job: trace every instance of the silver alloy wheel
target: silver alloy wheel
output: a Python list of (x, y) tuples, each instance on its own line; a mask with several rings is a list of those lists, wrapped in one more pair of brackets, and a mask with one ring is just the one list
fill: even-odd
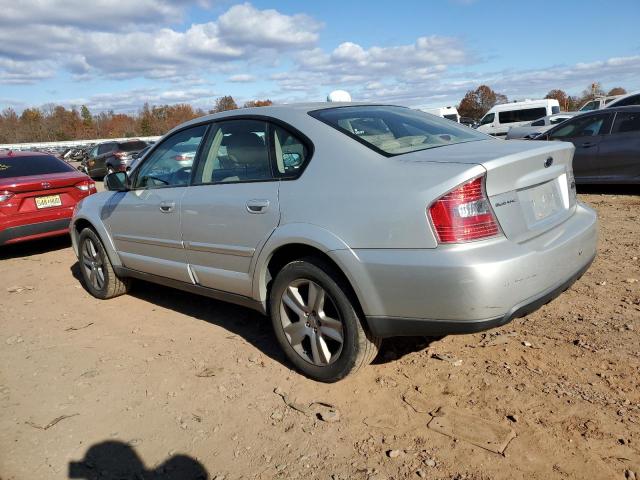
[(97, 290), (101, 290), (105, 283), (105, 279), (102, 259), (101, 259), (97, 249), (94, 243), (90, 238), (86, 238), (83, 245), (82, 254), (82, 261), (86, 276), (93, 287)]
[(285, 290), (280, 301), (280, 318), (285, 335), (292, 348), (305, 360), (317, 366), (326, 366), (331, 364), (339, 358), (343, 345), (343, 324), (333, 299), (321, 286), (311, 280), (299, 279), (290, 283)]

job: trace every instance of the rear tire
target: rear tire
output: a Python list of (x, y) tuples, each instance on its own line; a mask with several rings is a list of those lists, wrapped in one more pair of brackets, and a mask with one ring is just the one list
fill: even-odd
[(314, 257), (308, 257), (288, 263), (276, 275), (270, 294), (269, 303), (272, 322), (277, 340), (288, 358), (300, 372), (313, 379), (323, 382), (334, 382), (355, 373), (374, 359), (379, 350), (381, 339), (368, 333), (363, 326), (361, 315), (348, 285), (330, 264)]
[(118, 277), (115, 272), (101, 240), (95, 232), (90, 228), (84, 228), (80, 234), (78, 243), (79, 247), (79, 260), (83, 283), (87, 291), (97, 298), (102, 299), (110, 299), (127, 293), (130, 287), (131, 279)]

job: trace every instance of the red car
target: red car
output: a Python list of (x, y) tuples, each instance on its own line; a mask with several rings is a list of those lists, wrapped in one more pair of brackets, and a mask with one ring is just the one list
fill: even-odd
[(71, 217), (75, 206), (80, 200), (96, 191), (95, 183), (91, 179), (52, 155), (34, 152), (10, 152), (0, 152), (0, 246), (45, 237), (67, 234)]

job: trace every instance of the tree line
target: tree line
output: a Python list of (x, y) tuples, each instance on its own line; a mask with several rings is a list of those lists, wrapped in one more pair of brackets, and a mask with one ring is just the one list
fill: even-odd
[[(87, 106), (66, 108), (60, 105), (49, 104), (39, 108), (26, 108), (19, 116), (13, 108), (6, 108), (0, 114), (0, 144), (11, 143), (45, 142), (94, 139), (101, 138), (116, 138), (163, 135), (172, 128), (186, 121), (211, 113), (239, 108), (232, 96), (225, 96), (216, 99), (213, 108), (209, 111), (193, 108), (190, 104), (160, 105), (152, 106), (147, 103), (135, 114), (115, 113), (111, 111), (92, 114)], [(244, 103), (243, 107), (258, 107), (272, 105), (271, 100), (252, 100)]]
[[(474, 90), (469, 90), (457, 107), (460, 116), (467, 117), (477, 120), (481, 119), (494, 105), (506, 103), (509, 101), (507, 96), (496, 92), (486, 85), (482, 85)], [(595, 98), (604, 96), (621, 95), (627, 93), (625, 89), (621, 87), (615, 87), (606, 92), (600, 83), (594, 83), (580, 93), (580, 95), (574, 96), (569, 95), (561, 89), (552, 89), (546, 94), (545, 99), (554, 99), (558, 100), (562, 111), (576, 111), (585, 103)]]
[[(11, 108), (7, 108), (0, 113), (0, 144), (17, 143), (80, 140), (102, 138), (114, 138), (162, 135), (179, 124), (206, 114), (239, 108), (232, 96), (223, 96), (216, 99), (212, 110), (197, 109), (188, 104), (164, 105), (151, 106), (147, 102), (136, 114), (115, 113), (111, 111), (92, 114), (87, 106), (66, 108), (60, 105), (49, 104), (39, 108), (27, 108), (19, 115)], [(461, 116), (479, 120), (494, 105), (509, 102), (506, 95), (496, 92), (486, 85), (482, 85), (474, 90), (469, 90), (456, 108)], [(577, 96), (572, 96), (559, 89), (551, 89), (544, 98), (558, 99), (562, 111), (574, 111), (588, 101), (599, 96), (625, 94), (626, 90), (620, 86), (605, 92), (600, 83), (594, 83)], [(272, 105), (271, 99), (246, 101), (242, 107), (258, 107)]]

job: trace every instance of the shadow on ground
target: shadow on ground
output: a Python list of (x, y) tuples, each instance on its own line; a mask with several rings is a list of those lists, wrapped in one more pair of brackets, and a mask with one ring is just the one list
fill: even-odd
[(54, 251), (69, 248), (71, 245), (71, 238), (67, 235), (52, 237), (0, 246), (0, 260), (24, 257), (28, 257)]
[(94, 445), (89, 448), (81, 461), (69, 463), (69, 469), (68, 474), (70, 479), (103, 480), (138, 479), (151, 480), (160, 478), (170, 480), (209, 480), (209, 474), (202, 464), (196, 460), (186, 455), (174, 455), (154, 469), (147, 469), (135, 450), (128, 444), (117, 441), (106, 441)]
[[(270, 319), (253, 310), (221, 301), (217, 301), (206, 297), (135, 279), (129, 295), (154, 305), (219, 326), (225, 329), (231, 334), (241, 337), (266, 355), (288, 368), (293, 368), (280, 348), (273, 332)], [(435, 339), (423, 337), (404, 337), (387, 339), (382, 343), (381, 351), (374, 361), (373, 364), (385, 364), (401, 358), (408, 354), (425, 349)], [(83, 282), (79, 264), (77, 261), (71, 268), (72, 274), (79, 282)]]

